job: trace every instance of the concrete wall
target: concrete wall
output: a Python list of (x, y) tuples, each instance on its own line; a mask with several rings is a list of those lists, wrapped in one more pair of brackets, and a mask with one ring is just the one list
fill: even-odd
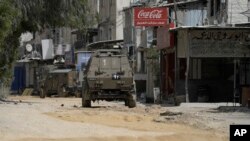
[(116, 8), (117, 6), (116, 11), (116, 39), (123, 39), (123, 26), (125, 25), (123, 25), (125, 21), (125, 18), (123, 14), (123, 8), (126, 7), (130, 6), (130, 0), (116, 0)]
[(89, 21), (91, 21), (91, 27), (93, 28), (97, 28), (98, 26), (98, 22), (97, 24), (98, 20), (97, 22), (97, 17), (99, 13), (99, 8), (100, 0), (88, 0), (89, 14), (88, 19), (89, 17)]
[(123, 8), (129, 6), (131, 1), (129, 0), (103, 0), (101, 1), (100, 2), (99, 8), (100, 12), (99, 17), (100, 17), (99, 28), (99, 40), (114, 40), (123, 39), (123, 24), (125, 20), (123, 14)]
[(115, 12), (116, 11), (112, 8), (110, 7), (114, 7), (113, 4), (110, 4), (110, 0), (105, 0), (107, 1), (102, 0), (100, 1), (99, 10), (100, 10), (99, 17), (100, 18), (99, 25), (99, 40), (109, 40), (111, 35), (111, 33), (109, 33), (111, 28), (112, 28), (112, 23), (113, 25), (115, 21), (113, 21), (114, 15), (113, 13), (111, 16), (111, 12)]
[[(50, 36), (52, 36), (54, 41), (53, 41), (55, 45), (60, 44), (71, 44), (72, 42), (71, 37), (71, 33), (72, 29), (68, 27), (60, 27), (62, 28), (57, 28), (55, 29), (55, 33), (50, 33)], [(43, 38), (46, 39), (48, 38)]]
[(133, 45), (134, 44), (133, 33), (134, 35), (133, 19), (133, 8), (126, 8), (128, 9), (124, 10), (125, 23), (124, 24), (124, 44), (127, 44), (129, 47), (129, 45)]
[(208, 21), (209, 25), (226, 25), (227, 20), (228, 18), (227, 14), (228, 14), (227, 12), (228, 0), (208, 0), (207, 7), (207, 11), (208, 15), (207, 13)]

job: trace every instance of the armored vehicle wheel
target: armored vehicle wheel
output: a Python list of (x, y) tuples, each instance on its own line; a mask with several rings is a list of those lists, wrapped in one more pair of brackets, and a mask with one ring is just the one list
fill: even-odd
[(125, 102), (125, 106), (128, 106), (128, 100), (126, 99), (123, 101)]
[(45, 93), (44, 89), (41, 88), (40, 91), (40, 98), (45, 98)]
[(135, 100), (128, 100), (128, 106), (129, 108), (133, 108), (136, 107), (136, 103)]
[[(125, 101), (127, 101), (127, 105), (129, 108), (133, 108), (136, 107), (136, 103), (135, 98), (134, 99), (132, 95), (129, 95), (127, 100)], [(126, 103), (125, 102), (125, 104), (126, 104)]]
[(91, 107), (91, 101), (89, 100), (82, 100), (82, 107)]
[(91, 100), (87, 99), (88, 95), (88, 89), (87, 91), (85, 88), (84, 93), (82, 93), (82, 107), (91, 107)]

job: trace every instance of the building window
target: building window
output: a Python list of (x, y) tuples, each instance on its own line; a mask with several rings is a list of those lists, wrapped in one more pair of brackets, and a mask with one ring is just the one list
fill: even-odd
[(214, 16), (214, 0), (211, 0), (210, 3), (210, 16)]
[(217, 0), (216, 7), (216, 13), (220, 12), (221, 6), (221, 0)]

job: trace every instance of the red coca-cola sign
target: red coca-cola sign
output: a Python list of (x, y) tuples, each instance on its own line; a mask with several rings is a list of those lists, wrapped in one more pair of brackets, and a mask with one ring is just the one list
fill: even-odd
[(167, 24), (167, 17), (168, 19), (167, 12), (167, 8), (143, 8), (137, 7), (135, 8), (134, 9), (134, 25), (137, 26), (163, 26)]

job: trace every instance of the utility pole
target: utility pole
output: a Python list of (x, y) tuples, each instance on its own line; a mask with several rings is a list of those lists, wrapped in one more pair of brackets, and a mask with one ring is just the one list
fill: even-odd
[(178, 27), (178, 23), (177, 14), (177, 9), (176, 0), (174, 0), (174, 7), (175, 19), (176, 27)]
[[(177, 44), (176, 40), (174, 44), (175, 44), (175, 69), (174, 78), (175, 76), (174, 80), (175, 78), (174, 84), (175, 82), (174, 87), (174, 95), (173, 96), (175, 105), (177, 105), (176, 95), (177, 93), (177, 77), (178, 73), (177, 75), (178, 72), (177, 67), (178, 69), (178, 65), (177, 62), (178, 64), (177, 51), (177, 46), (176, 42)], [(177, 9), (176, 0), (174, 0), (174, 6), (175, 20), (175, 26), (177, 27), (178, 26), (177, 17)]]

